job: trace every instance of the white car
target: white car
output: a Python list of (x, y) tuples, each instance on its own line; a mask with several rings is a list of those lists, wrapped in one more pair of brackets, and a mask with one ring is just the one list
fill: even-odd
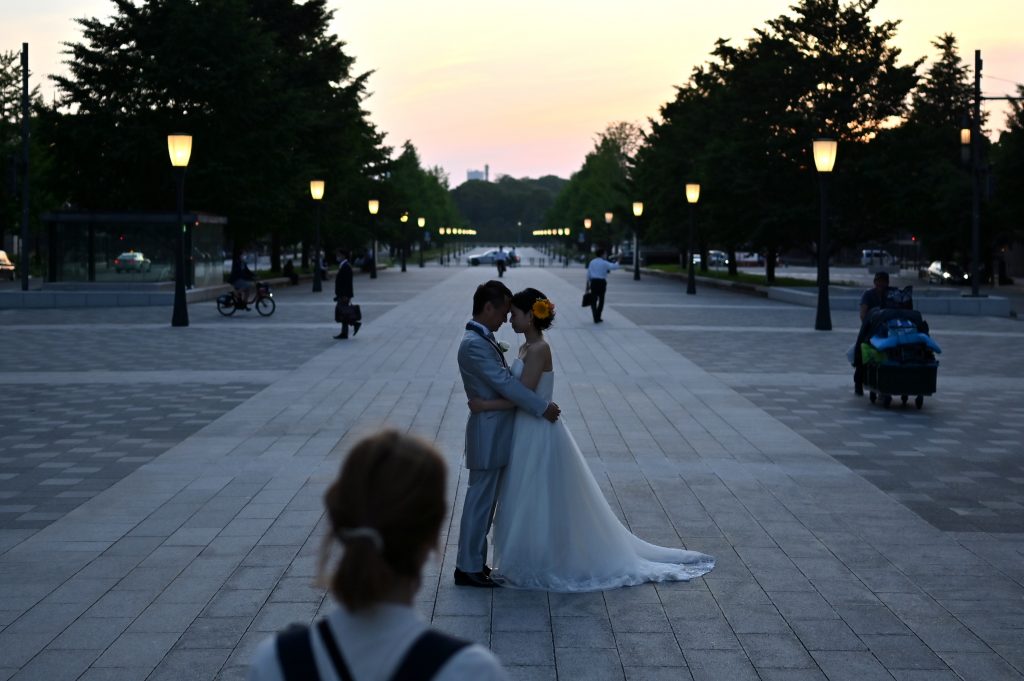
[(0, 275), (9, 278), (12, 282), (15, 278), (15, 267), (4, 250), (0, 250)]
[(151, 261), (145, 258), (142, 253), (131, 251), (120, 254), (114, 261), (114, 268), (116, 273), (127, 272), (149, 272), (151, 267)]
[(861, 265), (869, 267), (872, 266), (887, 266), (895, 264), (895, 260), (891, 254), (885, 250), (879, 249), (863, 249), (861, 257)]
[[(485, 251), (470, 254), (468, 257), (469, 264), (474, 266), (484, 264), (495, 264), (496, 258), (499, 249), (490, 249)], [(519, 262), (518, 256), (511, 255), (510, 251), (504, 251), (506, 258), (506, 263), (511, 266)]]

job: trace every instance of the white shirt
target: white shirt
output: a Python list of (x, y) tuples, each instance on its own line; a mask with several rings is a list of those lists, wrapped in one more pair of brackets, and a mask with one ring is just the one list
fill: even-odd
[[(355, 681), (389, 681), (413, 644), (428, 627), (412, 607), (399, 604), (379, 604), (371, 609), (352, 614), (340, 606), (325, 616), (346, 664)], [(477, 643), (464, 648), (449, 659), (434, 677), (435, 681), (460, 681), (464, 679), (487, 681), (507, 681), (508, 677), (497, 658), (486, 648)], [(283, 681), (284, 677), (276, 654), (275, 635), (271, 636), (259, 643), (248, 673), (248, 681)], [(312, 647), (317, 668), (321, 681), (335, 681), (339, 679), (314, 624), (311, 628)]]
[(587, 267), (587, 280), (598, 279), (606, 279), (611, 270), (619, 269), (619, 264), (611, 262), (601, 257), (596, 257), (590, 261)]

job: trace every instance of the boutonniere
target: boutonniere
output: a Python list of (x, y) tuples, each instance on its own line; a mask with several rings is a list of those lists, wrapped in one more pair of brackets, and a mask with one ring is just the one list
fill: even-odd
[(502, 353), (508, 352), (511, 346), (507, 342), (503, 341), (499, 341), (497, 344)]

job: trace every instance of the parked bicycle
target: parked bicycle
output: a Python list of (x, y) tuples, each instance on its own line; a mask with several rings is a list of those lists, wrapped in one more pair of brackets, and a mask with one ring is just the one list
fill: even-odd
[(257, 282), (253, 290), (252, 299), (243, 292), (239, 293), (235, 291), (223, 294), (216, 299), (218, 312), (225, 316), (231, 316), (238, 310), (250, 310), (252, 305), (259, 315), (266, 317), (274, 313), (276, 306), (272, 293), (268, 284), (264, 282)]

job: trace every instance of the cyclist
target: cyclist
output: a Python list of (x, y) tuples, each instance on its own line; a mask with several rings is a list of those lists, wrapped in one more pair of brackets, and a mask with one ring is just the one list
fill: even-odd
[(235, 257), (232, 264), (232, 269), (229, 277), (230, 282), (234, 289), (233, 293), (239, 306), (247, 310), (251, 291), (255, 277), (254, 273), (249, 269), (244, 259), (240, 255)]

